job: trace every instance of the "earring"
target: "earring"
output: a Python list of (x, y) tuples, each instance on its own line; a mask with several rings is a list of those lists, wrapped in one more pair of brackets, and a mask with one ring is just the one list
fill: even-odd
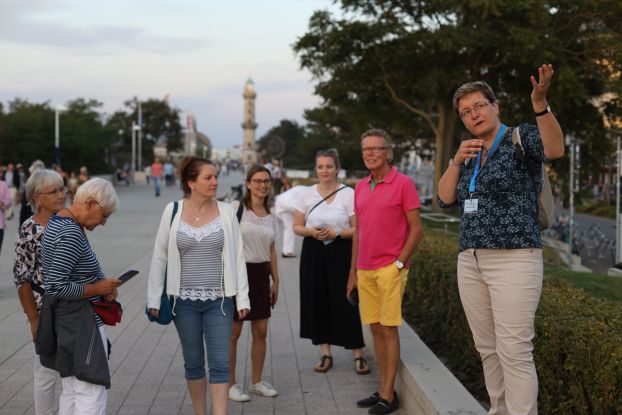
[(192, 187), (191, 190), (194, 191), (195, 191), (195, 187)]

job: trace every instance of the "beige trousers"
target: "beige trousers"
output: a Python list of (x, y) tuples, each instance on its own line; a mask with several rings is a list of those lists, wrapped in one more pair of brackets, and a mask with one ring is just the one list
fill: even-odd
[(496, 249), (469, 249), (459, 253), (457, 272), (460, 297), (478, 351), (482, 360), (486, 386), (491, 400), (490, 415), (537, 415), (538, 381), (533, 356), (534, 319), (542, 288), (543, 269), (542, 250), (534, 248), (506, 250)]

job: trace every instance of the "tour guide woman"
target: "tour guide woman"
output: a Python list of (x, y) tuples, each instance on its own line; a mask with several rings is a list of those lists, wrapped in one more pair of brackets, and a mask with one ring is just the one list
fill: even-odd
[(216, 201), (218, 183), (217, 168), (211, 161), (196, 157), (185, 157), (179, 164), (181, 182), (185, 197), (178, 202), (178, 211), (171, 223), (174, 203), (169, 203), (164, 211), (156, 238), (149, 277), (147, 307), (155, 317), (158, 313), (166, 274), (166, 292), (175, 298), (173, 307), (174, 321), (180, 340), (184, 359), (185, 375), (195, 414), (206, 414), (206, 398), (207, 388), (204, 341), (207, 347), (210, 389), (214, 415), (223, 415), (227, 414), (229, 382), (229, 350), (234, 310), (232, 297), (236, 296), (237, 307), (240, 318), (244, 318), (250, 310), (246, 265), (244, 260), (242, 237), (234, 209), (230, 205)]
[(537, 125), (521, 124), (519, 130), (523, 150), (512, 144), (511, 135), (514, 128), (505, 126), (499, 119), (499, 103), (489, 85), (482, 81), (465, 83), (454, 93), (453, 104), (466, 128), (475, 138), (463, 141), (438, 184), (439, 204), (443, 207), (459, 205), (462, 212), (457, 272), (460, 296), (476, 347), (482, 359), (486, 385), (491, 401), (490, 414), (537, 414), (538, 383), (533, 356), (534, 319), (541, 292), (543, 268), (538, 212), (538, 197), (541, 186), (541, 166), (544, 158), (553, 159), (563, 157), (564, 151), (562, 131), (546, 100), (553, 73), (552, 65), (542, 65), (539, 69), (539, 82), (531, 77), (532, 88), (531, 99)]

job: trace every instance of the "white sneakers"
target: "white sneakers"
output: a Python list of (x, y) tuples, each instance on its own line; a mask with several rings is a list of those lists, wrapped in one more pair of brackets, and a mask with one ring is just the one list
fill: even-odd
[[(248, 392), (262, 396), (269, 397), (274, 397), (278, 395), (278, 391), (270, 384), (264, 381), (260, 381), (259, 383), (255, 384), (251, 384), (249, 387)], [(249, 395), (243, 392), (242, 388), (238, 384), (232, 385), (229, 390), (229, 399), (234, 401), (241, 402), (246, 402), (250, 400)]]
[(278, 391), (274, 389), (272, 385), (265, 381), (261, 381), (256, 384), (250, 384), (248, 392), (267, 397), (274, 397), (278, 395)]
[(235, 384), (229, 388), (229, 399), (234, 401), (241, 402), (246, 402), (250, 400), (250, 399), (249, 395), (244, 393), (242, 389), (238, 384)]

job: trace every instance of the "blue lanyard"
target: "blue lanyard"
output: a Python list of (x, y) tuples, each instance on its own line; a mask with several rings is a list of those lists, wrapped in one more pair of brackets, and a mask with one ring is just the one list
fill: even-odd
[[(481, 170), (481, 150), (477, 156), (476, 163), (473, 174), (470, 180), (469, 187), (469, 193), (472, 194), (476, 191), (476, 181), (479, 174)], [(491, 157), (507, 128), (505, 124), (501, 124), (500, 128), (496, 135), (495, 139), (491, 148), (488, 155), (488, 160)]]

